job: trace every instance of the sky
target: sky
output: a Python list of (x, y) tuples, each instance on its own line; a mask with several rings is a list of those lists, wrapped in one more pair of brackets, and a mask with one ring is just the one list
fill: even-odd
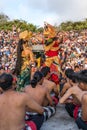
[(19, 19), (27, 21), (29, 23), (31, 23), (38, 26), (43, 26), (44, 22), (45, 21), (51, 24), (56, 25), (54, 24), (58, 25), (62, 22), (70, 21), (70, 20), (74, 21), (85, 20), (83, 19), (87, 18), (87, 0), (2, 0), (2, 1), (0, 0), (0, 12), (1, 12), (9, 16), (11, 20), (15, 19)]

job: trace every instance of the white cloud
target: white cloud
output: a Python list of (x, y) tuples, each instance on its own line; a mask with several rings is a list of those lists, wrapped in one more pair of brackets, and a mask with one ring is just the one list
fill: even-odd
[(43, 25), (43, 22), (46, 21), (53, 24), (57, 23), (60, 24), (58, 23), (68, 20), (66, 21), (71, 20), (82, 20), (83, 18), (87, 18), (87, 0), (82, 0), (84, 1), (78, 0), (42, 0), (44, 1), (40, 0), (24, 0), (26, 1), (18, 0), (2, 0), (4, 1), (0, 1), (0, 11), (4, 12), (12, 18), (17, 18), (21, 19), (20, 18), (28, 21), (29, 22), (33, 23), (37, 25)]

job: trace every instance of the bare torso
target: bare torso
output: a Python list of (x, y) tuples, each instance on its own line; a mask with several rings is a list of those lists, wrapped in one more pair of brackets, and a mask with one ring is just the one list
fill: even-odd
[(8, 90), (4, 92), (2, 92), (4, 93), (0, 95), (0, 130), (20, 130), (24, 129), (25, 125), (25, 116), (26, 108), (30, 109), (31, 110), (40, 114), (42, 114), (44, 110), (39, 104), (35, 101), (27, 94), (23, 92), (17, 92), (13, 90)]
[(85, 92), (86, 94), (86, 91), (82, 91), (78, 86), (74, 86), (69, 89), (67, 91), (60, 100), (60, 103), (64, 103), (69, 97), (69, 96), (73, 95), (72, 96), (74, 95), (79, 101), (81, 104), (82, 97)]
[(37, 85), (36, 88), (32, 88), (31, 86), (27, 86), (25, 89), (25, 92), (29, 94), (36, 102), (43, 106), (49, 105), (48, 104), (49, 102), (47, 98), (47, 93), (48, 89), (47, 89), (41, 85)]
[(53, 91), (57, 93), (58, 93), (57, 87), (55, 83), (46, 79), (45, 78), (43, 82), (43, 86), (44, 86), (49, 90), (49, 94), (50, 93)]
[[(68, 89), (72, 87), (70, 85), (67, 81), (67, 83), (65, 83), (63, 88), (60, 94), (61, 97), (65, 94)], [(71, 103), (78, 104), (79, 106), (80, 103), (76, 96), (74, 95), (72, 95), (72, 99), (69, 99), (65, 102), (67, 103)]]
[(24, 119), (25, 115), (25, 110), (24, 112), (25, 108), (24, 109), (25, 105), (24, 104), (24, 108), (23, 105), (22, 101), (23, 97), (23, 94), (15, 93), (15, 91), (9, 91), (7, 92), (6, 92), (0, 95), (0, 130), (22, 130), (24, 127), (25, 123)]

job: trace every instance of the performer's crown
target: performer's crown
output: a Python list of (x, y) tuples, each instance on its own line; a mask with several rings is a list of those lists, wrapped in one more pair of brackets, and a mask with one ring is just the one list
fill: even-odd
[(44, 28), (44, 32), (43, 33), (45, 37), (50, 37), (51, 38), (56, 36), (56, 32), (54, 27), (51, 25), (47, 23), (45, 23)]
[(19, 38), (25, 40), (29, 40), (32, 36), (32, 32), (30, 31), (29, 33), (26, 29), (26, 31), (24, 31), (19, 34)]

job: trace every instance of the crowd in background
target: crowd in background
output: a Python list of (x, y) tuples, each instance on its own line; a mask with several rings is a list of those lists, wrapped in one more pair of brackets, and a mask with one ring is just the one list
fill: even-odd
[(0, 33), (0, 68), (1, 68), (7, 71), (14, 69), (16, 60), (16, 52), (18, 40), (18, 32), (17, 34), (16, 30), (10, 31), (5, 31), (1, 30)]
[[(48, 79), (43, 80), (43, 77), (47, 76), (45, 75), (45, 71), (49, 71), (47, 72), (49, 75), (50, 71), (50, 67), (49, 70), (43, 70), (43, 75), (42, 72), (38, 72), (41, 71), (41, 65), (40, 67), (39, 65), (40, 69), (38, 67), (38, 63), (34, 64), (30, 64), (30, 65), (34, 65), (29, 68), (28, 68), (27, 64), (29, 56), (28, 51), (31, 53), (31, 48), (30, 48), (26, 47), (26, 46), (28, 42), (27, 40), (23, 41), (23, 39), (21, 40), (19, 40), (19, 34), (15, 27), (14, 27), (12, 31), (5, 31), (1, 30), (0, 33), (0, 73), (7, 72), (14, 74), (17, 61), (19, 60), (17, 56), (17, 48), (19, 43), (22, 47), (24, 47), (21, 51), (22, 60), (22, 64), (24, 59), (25, 66), (26, 64), (25, 70), (20, 69), (20, 76), (19, 78), (17, 74), (15, 78), (14, 76), (14, 81), (20, 79), (20, 84), (22, 83), (24, 78), (26, 78), (28, 72), (29, 77), (31, 73), (31, 68), (33, 68), (34, 66), (38, 68), (36, 70), (40, 70), (35, 72), (35, 70), (34, 69), (34, 73), (32, 77), (34, 79), (32, 80), (30, 77), (30, 81), (32, 81), (33, 82), (28, 83), (35, 89), (35, 87), (37, 91), (38, 87), (35, 86), (41, 85), (42, 82), (46, 88), (48, 84), (48, 88), (50, 87), (49, 82), (50, 81), (56, 82), (56, 88), (57, 90), (57, 85), (59, 85), (59, 89), (57, 94), (58, 95), (54, 97), (58, 100), (59, 100), (60, 96), (60, 94), (59, 90), (61, 91), (66, 83), (68, 83), (68, 81), (66, 77), (65, 78), (65, 73), (62, 72), (65, 72), (68, 68), (72, 69), (68, 71), (72, 71), (73, 69), (72, 75), (76, 73), (73, 72), (79, 72), (79, 71), (87, 69), (87, 30), (77, 31), (72, 31), (66, 32), (62, 31), (57, 33), (56, 37), (58, 40), (61, 39), (61, 41), (59, 44), (58, 56), (59, 60), (60, 72), (58, 69), (57, 76), (56, 78), (55, 72), (53, 76), (54, 81), (52, 79), (50, 80), (48, 75)], [(28, 45), (42, 45), (43, 47), (44, 41), (44, 37), (43, 33), (34, 33), (29, 42), (31, 42), (32, 43)], [(40, 74), (38, 75), (40, 76), (36, 75), (35, 79), (34, 78), (35, 75), (34, 74)], [(38, 53), (36, 53), (36, 57), (38, 57)], [(44, 60), (46, 58), (44, 53)], [(25, 89), (22, 89), (22, 93), (24, 90)], [(35, 82), (36, 78), (37, 80), (37, 82)], [(79, 82), (77, 77), (77, 81), (75, 83), (78, 81)], [(81, 78), (81, 82), (83, 82)], [(52, 86), (52, 82), (50, 82), (51, 84)], [(81, 89), (81, 93), (83, 92)], [(54, 104), (49, 103), (52, 105)], [(38, 49), (39, 51), (41, 50), (39, 49)], [(38, 61), (36, 60), (35, 60), (36, 62)], [(69, 75), (71, 76), (70, 78), (73, 76)], [(54, 83), (53, 86), (55, 86)], [(23, 87), (27, 88), (24, 86), (23, 86)], [(51, 115), (49, 116), (48, 114), (49, 118)], [(30, 57), (32, 60), (31, 56)], [(32, 61), (34, 62), (33, 59)], [(52, 87), (52, 89), (51, 92), (53, 89)], [(78, 88), (77, 91), (78, 93)], [(53, 40), (52, 38), (51, 40)], [(28, 50), (26, 49), (28, 48)], [(24, 67), (23, 65), (22, 67)], [(81, 73), (80, 75), (82, 75)], [(44, 74), (45, 76), (43, 76)], [(41, 77), (42, 75), (42, 79)], [(29, 80), (28, 78), (27, 80)], [(57, 79), (57, 83), (56, 81)], [(14, 85), (16, 85), (15, 83)], [(31, 88), (32, 91), (32, 87)], [(58, 101), (56, 102), (58, 103)], [(75, 107), (77, 107), (76, 105)], [(27, 62), (26, 61), (27, 59)], [(44, 64), (44, 61), (43, 62)], [(55, 89), (54, 90), (55, 92)], [(36, 97), (35, 98), (36, 100)], [(60, 100), (61, 102), (61, 99)], [(52, 114), (53, 116), (53, 113)]]
[[(63, 37), (63, 41), (59, 46), (59, 54), (58, 56), (61, 60), (61, 64), (62, 70), (69, 67), (75, 69), (73, 68), (77, 65), (79, 68), (83, 69), (81, 68), (87, 68), (87, 53), (86, 55), (87, 51), (87, 30), (85, 30), (78, 32), (74, 31), (66, 32), (60, 32), (58, 33), (58, 37), (64, 36)], [(0, 68), (1, 68), (7, 71), (11, 70), (15, 68), (16, 58), (16, 51), (19, 38), (18, 39), (18, 34), (16, 30), (10, 31), (5, 31), (1, 30), (0, 33)], [(40, 35), (41, 39), (43, 36), (42, 34), (37, 34), (39, 35), (36, 36), (31, 38), (31, 42), (34, 44), (42, 44), (41, 41), (36, 37), (40, 37), (38, 36)], [(37, 43), (36, 42), (37, 40)]]

